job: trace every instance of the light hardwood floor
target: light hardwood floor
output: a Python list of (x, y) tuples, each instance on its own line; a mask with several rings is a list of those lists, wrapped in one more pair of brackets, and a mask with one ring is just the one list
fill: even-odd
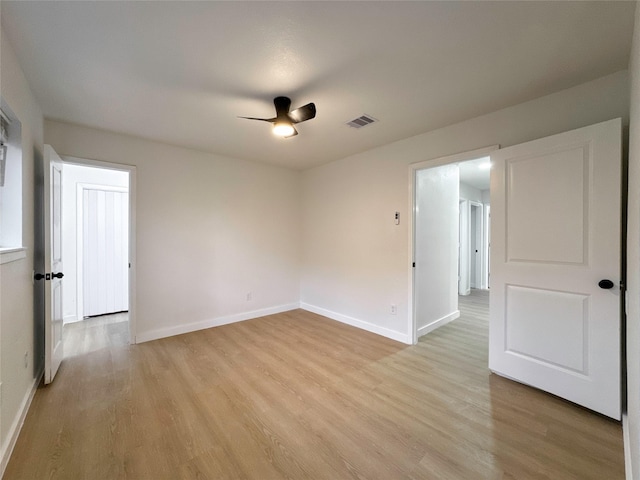
[(66, 359), (53, 385), (38, 390), (4, 479), (385, 479), (542, 479), (611, 480), (624, 478), (622, 435), (620, 425), (562, 400), (489, 373), (487, 369), (487, 335), (486, 298), (475, 295), (461, 302), (462, 317), (421, 339), (417, 346), (408, 346), (299, 310), (138, 345), (117, 344)]
[(122, 312), (120, 313), (86, 318), (79, 322), (70, 323), (64, 326), (64, 353), (66, 358), (87, 354), (105, 348), (121, 347), (129, 344), (129, 335), (128, 312)]

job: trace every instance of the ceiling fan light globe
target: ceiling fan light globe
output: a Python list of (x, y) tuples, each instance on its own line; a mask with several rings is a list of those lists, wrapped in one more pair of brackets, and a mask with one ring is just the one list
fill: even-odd
[(284, 137), (292, 135), (294, 133), (294, 129), (292, 125), (289, 123), (283, 122), (279, 122), (274, 125), (273, 130), (274, 135)]

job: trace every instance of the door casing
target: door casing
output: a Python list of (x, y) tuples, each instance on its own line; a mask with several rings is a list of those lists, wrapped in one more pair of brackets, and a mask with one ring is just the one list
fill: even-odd
[(415, 277), (414, 273), (415, 251), (415, 238), (416, 230), (415, 226), (416, 210), (416, 174), (420, 170), (471, 160), (482, 157), (489, 156), (491, 152), (499, 149), (500, 145), (492, 145), (481, 148), (456, 154), (415, 163), (409, 165), (409, 210), (411, 213), (410, 219), (409, 252), (410, 257), (407, 262), (408, 266), (408, 282), (410, 286), (408, 294), (408, 303), (411, 307), (410, 314), (408, 320), (408, 329), (410, 342), (415, 345), (418, 339), (415, 298)]
[(137, 172), (135, 166), (127, 165), (69, 156), (60, 156), (65, 163), (128, 172), (129, 174), (129, 271), (128, 279), (129, 283), (128, 287), (129, 297), (129, 340), (131, 344), (137, 343), (137, 313), (136, 290), (136, 269), (137, 265), (136, 258), (136, 192)]

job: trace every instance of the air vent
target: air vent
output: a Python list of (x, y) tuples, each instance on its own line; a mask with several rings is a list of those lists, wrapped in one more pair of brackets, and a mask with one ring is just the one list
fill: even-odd
[(378, 120), (370, 116), (365, 114), (350, 121), (345, 124), (353, 128), (361, 128), (371, 124), (378, 121)]

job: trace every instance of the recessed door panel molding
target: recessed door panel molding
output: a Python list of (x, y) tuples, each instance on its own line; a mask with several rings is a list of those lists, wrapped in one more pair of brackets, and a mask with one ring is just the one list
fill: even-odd
[(492, 232), (489, 368), (495, 373), (541, 389), (618, 420), (621, 416), (621, 318), (620, 313), (621, 249), (621, 119), (609, 121), (499, 150), (492, 154), (491, 192)]
[(588, 376), (588, 365), (589, 297), (586, 295), (513, 285), (507, 285), (505, 297), (506, 320), (505, 325), (505, 351), (539, 362), (551, 368), (563, 369)]
[(539, 154), (520, 158), (508, 159), (505, 163), (506, 209), (506, 253), (508, 262), (525, 262), (559, 264), (585, 264), (588, 260), (588, 218), (590, 194), (589, 174), (591, 153), (588, 143), (559, 150), (544, 151)]

